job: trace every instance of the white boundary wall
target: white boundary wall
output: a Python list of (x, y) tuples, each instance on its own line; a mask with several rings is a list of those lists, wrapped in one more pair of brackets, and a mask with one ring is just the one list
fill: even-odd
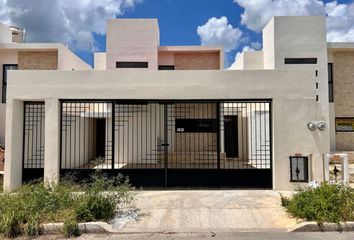
[(323, 165), (322, 154), (329, 152), (329, 130), (321, 131), (309, 131), (306, 125), (308, 121), (322, 121), (327, 118), (322, 113), (321, 103), (315, 101), (314, 72), (310, 70), (297, 71), (289, 70), (224, 71), (151, 71), (147, 70), (143, 72), (115, 70), (111, 71), (14, 71), (9, 73), (8, 100), (6, 128), (6, 145), (7, 143), (4, 189), (12, 190), (21, 184), (23, 105), (23, 101), (45, 101), (46, 117), (45, 134), (46, 138), (45, 155), (45, 178), (55, 181), (59, 181), (59, 140), (60, 126), (59, 99), (226, 99), (272, 99), (273, 171), (273, 188), (277, 190), (291, 190), (297, 187), (297, 184), (290, 183), (289, 156), (298, 153), (310, 156), (311, 161), (310, 172), (311, 180), (323, 181)]

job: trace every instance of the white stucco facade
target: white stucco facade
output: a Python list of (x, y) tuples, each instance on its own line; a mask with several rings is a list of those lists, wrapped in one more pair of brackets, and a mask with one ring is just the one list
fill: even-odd
[[(8, 190), (13, 190), (22, 183), (22, 178), (24, 109), (25, 101), (43, 101), (45, 106), (44, 180), (54, 182), (60, 181), (61, 141), (61, 101), (66, 100), (99, 101), (116, 101), (137, 100), (152, 101), (151, 105), (147, 104), (139, 117), (136, 113), (132, 113), (131, 119), (141, 119), (133, 121), (147, 122), (139, 125), (141, 129), (148, 126), (148, 111), (153, 112), (155, 116), (164, 117), (161, 110), (151, 110), (154, 101), (169, 100), (213, 100), (217, 101), (238, 100), (267, 100), (272, 103), (264, 111), (270, 124), (272, 190), (292, 190), (311, 181), (324, 181), (323, 156), (335, 148), (335, 136), (334, 125), (335, 105), (329, 102), (328, 73), (327, 64), (333, 60), (334, 54), (328, 54), (328, 47), (351, 48), (351, 45), (327, 45), (325, 17), (274, 17), (263, 30), (263, 49), (259, 51), (245, 52), (240, 55), (235, 65), (236, 70), (223, 70), (224, 55), (222, 49), (216, 46), (159, 46), (159, 32), (157, 19), (134, 19), (112, 20), (107, 23), (107, 51), (103, 53), (95, 53), (94, 70), (88, 69), (61, 46), (57, 46), (60, 57), (57, 70), (33, 70), (9, 71), (6, 111), (6, 157), (4, 187)], [(289, 156), (308, 156), (308, 180), (302, 183), (290, 181), (290, 165)], [(247, 145), (252, 144), (252, 127), (245, 127), (246, 142), (239, 136), (242, 157), (247, 156), (248, 152)], [(147, 62), (146, 67), (137, 69), (116, 69), (118, 62), (138, 63)], [(324, 122), (326, 126), (324, 130), (308, 130), (308, 122)], [(13, 52), (0, 56), (0, 61), (16, 62), (17, 56)], [(81, 122), (81, 114), (93, 119), (100, 112), (90, 108), (86, 113), (81, 113), (76, 116)], [(107, 117), (113, 111), (105, 109), (106, 119), (105, 126), (112, 126), (112, 119)], [(246, 118), (238, 117), (239, 124), (249, 124), (255, 117)], [(148, 141), (142, 150), (145, 154), (152, 143)], [(104, 141), (112, 141), (112, 136), (108, 135)], [(118, 156), (126, 156), (122, 153), (114, 153)], [(73, 65), (80, 66), (73, 71)], [(128, 131), (123, 126), (119, 130)], [(221, 153), (225, 146), (221, 144)], [(179, 70), (177, 71), (157, 71), (164, 70)], [(81, 158), (73, 154), (74, 158)], [(238, 115), (234, 112), (229, 115)], [(222, 129), (221, 136), (225, 134)]]

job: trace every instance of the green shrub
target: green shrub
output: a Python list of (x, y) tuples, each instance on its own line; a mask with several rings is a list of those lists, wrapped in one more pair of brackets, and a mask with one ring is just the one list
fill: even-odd
[(21, 234), (21, 230), (18, 217), (14, 211), (10, 212), (10, 211), (3, 214), (2, 213), (2, 217), (0, 225), (0, 233), (2, 233), (5, 237), (10, 238), (14, 238)]
[(64, 236), (68, 238), (71, 237), (77, 237), (81, 235), (81, 233), (79, 229), (78, 222), (76, 220), (70, 219), (72, 220), (65, 221), (63, 227), (63, 232)]
[(133, 189), (125, 178), (121, 176), (114, 178), (108, 178), (99, 172), (92, 177), (92, 181), (82, 186), (75, 185), (72, 181), (67, 181), (51, 187), (46, 185), (41, 181), (34, 182), (23, 186), (13, 193), (9, 193), (5, 192), (0, 195), (0, 234), (9, 237), (15, 237), (21, 234), (25, 234), (29, 236), (38, 236), (40, 233), (40, 226), (42, 223), (55, 222), (63, 222), (70, 218), (76, 221), (93, 221), (100, 220), (107, 221), (114, 217), (117, 208), (130, 204), (134, 199), (135, 195)]
[(320, 224), (328, 222), (338, 223), (342, 221), (350, 221), (354, 220), (354, 196), (350, 188), (342, 185), (330, 185), (324, 182), (319, 188), (309, 188), (301, 190), (291, 198), (282, 197), (282, 204), (288, 213), (295, 217), (310, 221), (316, 221)]
[(287, 207), (290, 203), (290, 198), (287, 197), (281, 194), (280, 193), (281, 200), (281, 204), (283, 207)]
[(24, 224), (24, 233), (26, 236), (35, 237), (40, 235), (40, 222), (38, 216), (38, 215), (34, 217), (32, 217), (30, 218), (27, 223)]
[(93, 182), (88, 184), (84, 195), (79, 196), (79, 204), (76, 206), (75, 213), (77, 220), (82, 221), (107, 221), (113, 218), (116, 210), (119, 205), (128, 205), (133, 201), (135, 196), (130, 185), (129, 184), (127, 179), (125, 179), (120, 175), (114, 178), (109, 178), (101, 173), (99, 172), (92, 176)]
[(102, 220), (106, 221), (111, 219), (115, 216), (116, 203), (115, 199), (110, 197), (111, 196), (106, 196), (101, 193), (97, 193), (97, 195), (91, 194), (83, 195), (79, 203), (76, 208), (75, 213), (77, 220), (87, 222), (91, 221)]
[(0, 178), (0, 193), (3, 192), (3, 176), (1, 173)]

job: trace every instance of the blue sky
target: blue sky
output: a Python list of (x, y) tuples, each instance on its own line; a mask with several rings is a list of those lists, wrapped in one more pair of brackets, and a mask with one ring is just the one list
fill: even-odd
[[(138, 4), (133, 8), (126, 11), (120, 18), (157, 18), (159, 22), (160, 34), (160, 45), (200, 45), (201, 41), (200, 37), (197, 33), (197, 28), (207, 22), (210, 18), (214, 17), (219, 18), (223, 16), (227, 17), (229, 24), (242, 30), (246, 40), (235, 49), (226, 54), (228, 64), (232, 63), (237, 52), (241, 51), (243, 47), (251, 42), (262, 42), (261, 34), (248, 29), (246, 26), (241, 24), (241, 14), (245, 10), (231, 0), (146, 0), (142, 3)], [(105, 51), (105, 36), (94, 34), (97, 43), (98, 51)], [(91, 62), (91, 56), (87, 52), (81, 51), (76, 51), (77, 54), (87, 62)], [(338, 4), (343, 4), (353, 2), (348, 0), (337, 1)], [(326, 3), (334, 1), (327, 0), (322, 2)]]
[(92, 60), (89, 46), (91, 42), (96, 51), (105, 51), (105, 28), (107, 19), (118, 17), (123, 18), (158, 18), (160, 30), (160, 45), (221, 45), (225, 47), (227, 66), (233, 63), (237, 54), (243, 50), (259, 50), (261, 46), (261, 30), (272, 16), (317, 15), (327, 16), (327, 40), (334, 42), (354, 42), (354, 0), (204, 0), (49, 0), (0, 0), (0, 21), (8, 25), (14, 25), (25, 28), (27, 32), (27, 42), (62, 42), (89, 64)]
[[(144, 2), (136, 6), (132, 9), (128, 9), (123, 16), (119, 18), (157, 18), (159, 22), (160, 34), (160, 44), (165, 46), (182, 45), (201, 45), (201, 40), (197, 33), (197, 27), (204, 24), (212, 17), (218, 17), (227, 16), (230, 23), (234, 26), (238, 26), (240, 22), (240, 16), (243, 10), (231, 0), (145, 0)], [(95, 39), (98, 44), (98, 51), (105, 51), (106, 46), (105, 40), (105, 36), (95, 35)], [(91, 56), (87, 52), (77, 51), (76, 53), (87, 62), (91, 62)], [(230, 61), (234, 58), (235, 54), (240, 48), (229, 54), (230, 56)], [(258, 34), (254, 34), (250, 31), (250, 35), (255, 39), (259, 38)]]
[[(244, 26), (240, 25), (240, 16), (243, 10), (231, 0), (145, 0), (144, 2), (136, 6), (132, 9), (128, 9), (123, 16), (118, 17), (121, 18), (157, 18), (159, 22), (160, 34), (160, 44), (164, 46), (185, 45), (201, 45), (201, 40), (197, 33), (197, 27), (206, 23), (211, 17), (215, 17), (219, 18), (225, 15), (228, 19), (230, 24), (234, 26), (238, 26), (246, 30)], [(97, 41), (98, 51), (105, 51), (106, 47), (105, 36), (95, 34), (95, 40)], [(76, 51), (76, 53), (87, 62), (91, 62), (91, 55), (84, 51)], [(242, 49), (242, 45), (228, 54), (229, 62), (233, 61), (236, 52)], [(251, 31), (248, 31), (249, 36), (254, 40), (260, 40), (260, 34), (256, 34)]]

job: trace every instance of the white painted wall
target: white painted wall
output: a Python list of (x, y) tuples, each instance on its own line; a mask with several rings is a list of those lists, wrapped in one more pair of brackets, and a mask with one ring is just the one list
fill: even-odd
[(264, 69), (275, 69), (275, 40), (276, 42), (275, 35), (275, 26), (274, 21), (275, 23), (275, 18), (272, 18), (264, 28), (262, 32), (263, 44), (263, 55)]
[(12, 31), (5, 25), (1, 23), (0, 24), (0, 43), (11, 43), (12, 41)]
[(4, 145), (5, 143), (5, 130), (6, 110), (6, 104), (1, 102), (2, 96), (3, 71), (3, 64), (17, 64), (18, 62), (18, 55), (17, 51), (7, 51), (3, 49), (0, 49), (0, 97), (1, 95), (0, 102), (0, 144)]
[(76, 55), (70, 50), (62, 44), (57, 44), (58, 46), (58, 70), (90, 70), (91, 66), (89, 65)]
[[(325, 118), (324, 118), (328, 129), (329, 123), (329, 111), (328, 88), (328, 69), (326, 30), (326, 26), (325, 17), (321, 16), (310, 16), (305, 17), (275, 17), (273, 23), (269, 23), (274, 25), (274, 51), (275, 69), (308, 70), (311, 70), (314, 76), (318, 70), (318, 75), (312, 83), (311, 88), (315, 88), (318, 81), (319, 84), (319, 88), (315, 93), (319, 98), (318, 104)], [(284, 58), (317, 58), (317, 64), (284, 64)], [(330, 150), (330, 131), (325, 131), (328, 136), (324, 139), (323, 146), (323, 150)]]
[(106, 70), (106, 65), (107, 67), (106, 60), (106, 53), (104, 52), (98, 52), (94, 53), (94, 69), (97, 70)]
[(260, 70), (264, 69), (263, 55), (263, 51), (245, 51), (241, 53), (237, 59), (233, 69), (229, 69), (232, 70)]

